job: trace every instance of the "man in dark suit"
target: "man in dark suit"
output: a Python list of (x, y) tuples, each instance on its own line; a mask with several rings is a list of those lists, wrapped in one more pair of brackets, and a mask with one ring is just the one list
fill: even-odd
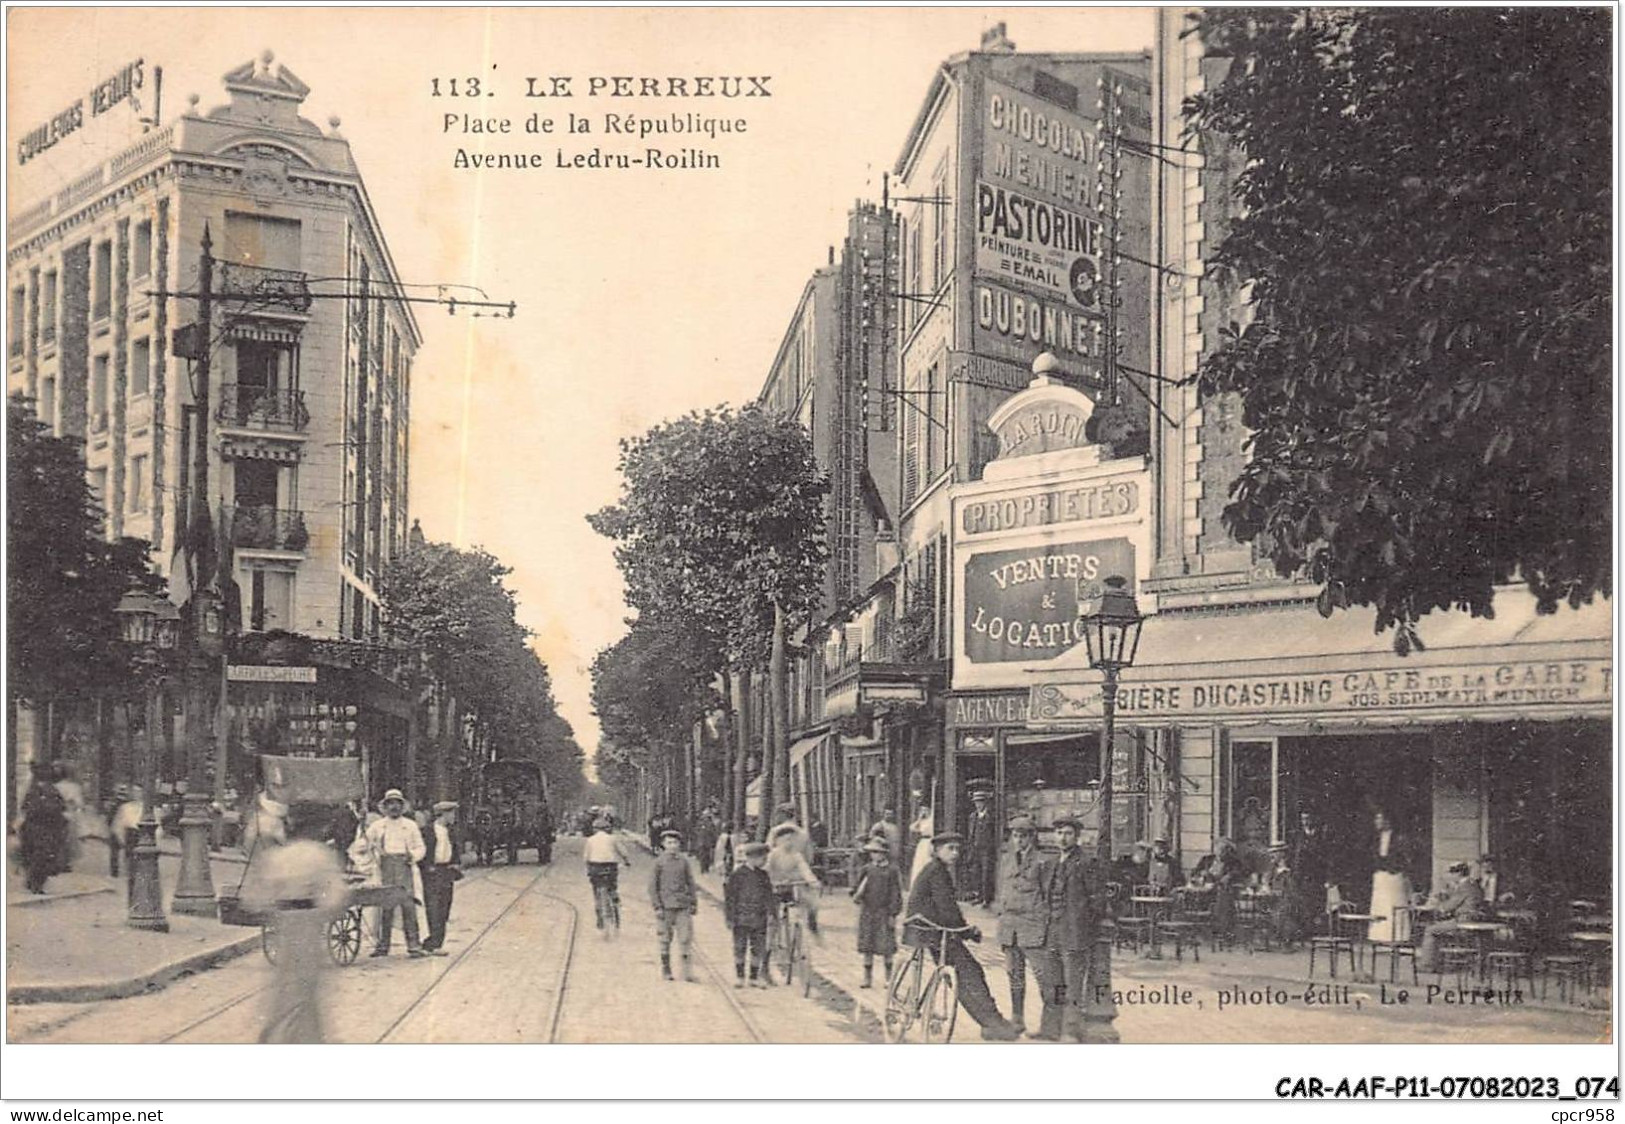
[(971, 899), (984, 904), (991, 904), (995, 894), (995, 880), (1001, 836), (991, 810), (991, 789), (983, 782), (973, 782), (970, 792), (973, 808), (966, 827), (966, 872), (962, 880)]
[(1081, 824), (1073, 818), (1058, 819), (1054, 825), (1062, 852), (1055, 865), (1049, 896), (1049, 946), (1053, 950), (1052, 973), (1065, 990), (1065, 1008), (1062, 1018), (1062, 1036), (1083, 1042), (1084, 1015), (1089, 999), (1087, 994), (1100, 922), (1105, 902), (1105, 882), (1096, 859), (1085, 855), (1079, 844)]
[[(1001, 1015), (991, 994), (981, 965), (965, 947), (964, 940), (980, 941), (981, 931), (967, 925), (958, 905), (952, 870), (959, 857), (963, 837), (956, 833), (943, 833), (932, 836), (932, 857), (921, 870), (911, 889), (906, 912), (910, 918), (918, 916), (941, 928), (952, 930), (970, 929), (968, 933), (949, 933), (946, 942), (946, 961), (957, 970), (959, 985), (959, 1000), (969, 1015), (981, 1026), (983, 1039), (1008, 1041), (1020, 1036), (1018, 1029)], [(942, 934), (930, 928), (910, 924), (905, 931), (906, 943), (925, 946), (935, 956)]]
[(1061, 1010), (1056, 1000), (1056, 982), (1052, 977), (1050, 951), (1048, 947), (1050, 883), (1054, 866), (1035, 848), (1036, 824), (1030, 817), (1021, 814), (1010, 822), (1011, 842), (1002, 859), (998, 881), (998, 941), (1004, 952), (1012, 1002), (1012, 1023), (1024, 1029), (1026, 978), (1029, 965), (1037, 979), (1042, 1006), (1040, 1029), (1030, 1037), (1051, 1041), (1059, 1039)]

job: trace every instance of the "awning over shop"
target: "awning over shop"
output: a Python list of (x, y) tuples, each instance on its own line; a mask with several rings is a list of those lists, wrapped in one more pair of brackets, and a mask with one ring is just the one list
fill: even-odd
[[(1312, 605), (1252, 606), (1215, 613), (1169, 613), (1146, 621), (1135, 665), (1122, 674), (1118, 712), (1123, 721), (1153, 724), (1222, 720), (1232, 724), (1316, 721), (1395, 723), (1533, 718), (1606, 717), (1611, 714), (1613, 612), (1609, 600), (1541, 616), (1526, 589), (1499, 590), (1493, 620), (1457, 613), (1429, 615), (1418, 627), (1426, 649), (1401, 658), (1392, 649), (1392, 633), (1376, 634), (1374, 609), (1354, 609), (1323, 619)], [(1060, 658), (1071, 666), (1044, 670), (1029, 695), (1029, 725), (1041, 728), (1092, 724), (1100, 716), (1100, 680), (1079, 649)]]
[(799, 740), (790, 747), (789, 756), (789, 762), (792, 767), (797, 764), (816, 748), (828, 740), (829, 736), (826, 732), (818, 735)]

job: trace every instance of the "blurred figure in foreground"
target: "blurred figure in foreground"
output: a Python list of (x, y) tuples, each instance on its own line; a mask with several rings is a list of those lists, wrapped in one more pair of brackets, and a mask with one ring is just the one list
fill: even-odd
[(331, 963), (327, 943), (328, 926), (346, 907), (346, 887), (339, 858), (325, 841), (330, 833), (330, 821), (322, 814), (291, 815), (286, 845), (268, 849), (258, 861), (264, 864), (264, 878), (256, 881), (253, 898), (245, 903), (252, 909), (273, 913), (274, 982), (268, 993), (266, 1020), (258, 1041), (273, 1043), (321, 1043), (325, 1041), (321, 1004), (321, 979)]

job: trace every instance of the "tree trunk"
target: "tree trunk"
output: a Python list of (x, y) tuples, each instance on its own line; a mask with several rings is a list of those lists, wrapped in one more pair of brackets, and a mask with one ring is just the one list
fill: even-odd
[(775, 784), (777, 756), (773, 751), (775, 740), (774, 730), (775, 710), (771, 704), (771, 686), (769, 686), (769, 703), (763, 711), (763, 735), (760, 749), (762, 762), (759, 808), (755, 840), (765, 842), (767, 832), (771, 824), (773, 806), (772, 799)]
[(737, 830), (743, 831), (745, 823), (745, 792), (748, 781), (748, 760), (752, 719), (750, 710), (751, 702), (748, 670), (741, 667), (730, 672), (733, 698), (737, 701), (734, 710), (735, 763), (730, 806), (732, 820)]
[[(786, 656), (786, 638), (787, 624), (783, 608), (775, 603), (770, 668), (770, 689), (773, 718), (773, 733), (771, 752), (775, 764), (772, 788), (772, 807), (766, 811), (778, 808), (789, 800), (790, 788), (788, 753), (788, 672)], [(764, 799), (768, 795), (764, 787)], [(764, 814), (764, 822), (770, 817)]]
[(733, 696), (732, 677), (730, 672), (725, 666), (721, 673), (723, 702), (719, 732), (719, 755), (720, 769), (718, 803), (724, 823), (733, 822), (735, 776), (733, 726)]

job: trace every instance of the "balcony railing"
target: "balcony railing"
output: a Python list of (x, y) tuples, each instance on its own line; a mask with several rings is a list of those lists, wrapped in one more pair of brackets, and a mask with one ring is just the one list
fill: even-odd
[(310, 420), (302, 391), (278, 389), (236, 384), (222, 385), (218, 417), (222, 424), (236, 427), (301, 432), (307, 428)]
[(301, 271), (268, 268), (221, 261), (218, 285), (225, 301), (246, 303), (251, 307), (235, 311), (264, 311), (302, 314), (308, 312), (312, 303), (307, 274)]
[(240, 548), (303, 552), (308, 545), (309, 537), (302, 511), (293, 509), (278, 509), (267, 506), (240, 506), (222, 508), (233, 546)]

